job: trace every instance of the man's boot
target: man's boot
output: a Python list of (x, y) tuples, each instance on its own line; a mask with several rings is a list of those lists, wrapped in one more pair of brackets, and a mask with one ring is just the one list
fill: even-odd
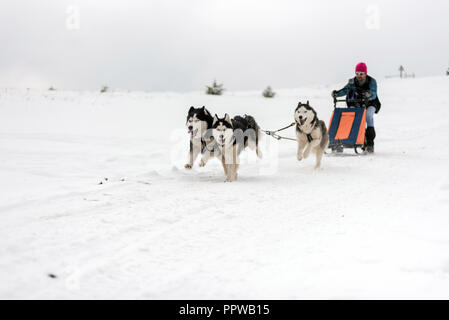
[(369, 153), (373, 153), (374, 151), (374, 140), (376, 136), (375, 129), (374, 127), (367, 127), (365, 135), (365, 150)]

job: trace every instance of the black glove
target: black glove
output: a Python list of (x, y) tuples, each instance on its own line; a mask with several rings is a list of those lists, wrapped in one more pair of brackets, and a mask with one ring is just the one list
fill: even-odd
[(364, 91), (362, 94), (362, 95), (364, 99), (369, 100), (369, 97), (370, 99), (372, 95), (371, 91)]
[(338, 91), (334, 90), (332, 92), (332, 96), (335, 100), (337, 97)]

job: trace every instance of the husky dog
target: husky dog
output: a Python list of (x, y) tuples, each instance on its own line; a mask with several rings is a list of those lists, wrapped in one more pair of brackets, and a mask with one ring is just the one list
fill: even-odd
[(212, 130), (213, 137), (217, 144), (220, 153), (219, 157), (221, 160), (226, 177), (225, 182), (231, 182), (237, 179), (237, 172), (239, 165), (239, 154), (247, 147), (256, 151), (257, 156), (261, 158), (262, 154), (259, 148), (259, 142), (261, 130), (255, 120), (252, 116), (245, 115), (245, 117), (237, 116), (232, 119), (226, 113), (224, 118), (218, 118), (217, 114), (213, 119)]
[[(187, 116), (186, 124), (190, 138), (190, 146), (189, 150), (188, 163), (184, 165), (186, 169), (191, 169), (194, 162), (200, 153), (205, 154), (208, 156), (214, 156), (213, 152), (205, 152), (208, 146), (214, 143), (213, 138), (210, 134), (207, 138), (205, 134), (212, 126), (213, 118), (208, 110), (204, 106), (201, 108), (195, 108), (192, 106), (189, 110)], [(204, 166), (206, 162), (201, 161), (199, 166)]]
[[(294, 116), (296, 124), (296, 132), (298, 145), (297, 158), (299, 161), (308, 157), (311, 151), (316, 154), (316, 160), (315, 169), (319, 168), (321, 164), (321, 160), (326, 148), (328, 147), (329, 142), (329, 138), (325, 122), (318, 119), (316, 111), (309, 105), (309, 101), (305, 104), (299, 103), (295, 111)], [(302, 151), (306, 148), (304, 152)]]

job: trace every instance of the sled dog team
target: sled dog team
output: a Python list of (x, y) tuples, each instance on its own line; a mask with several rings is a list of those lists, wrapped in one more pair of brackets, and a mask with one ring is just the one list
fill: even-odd
[[(205, 107), (197, 108), (192, 107), (188, 111), (186, 123), (190, 137), (190, 142), (188, 162), (185, 166), (186, 169), (191, 169), (197, 157), (201, 154), (200, 167), (204, 167), (211, 157), (215, 157), (221, 160), (226, 178), (224, 182), (231, 182), (237, 180), (240, 153), (248, 147), (255, 152), (258, 157), (262, 159), (262, 154), (259, 148), (259, 142), (262, 132), (255, 119), (251, 115), (237, 116), (231, 119), (227, 113), (222, 119), (215, 114), (214, 118)], [(316, 157), (315, 169), (320, 167), (322, 157), (330, 141), (325, 123), (318, 119), (316, 111), (311, 107), (307, 101), (306, 105), (300, 102), (294, 113), (294, 117), (296, 125), (296, 137), (298, 146), (297, 157), (299, 161), (308, 157), (311, 152), (315, 153)]]

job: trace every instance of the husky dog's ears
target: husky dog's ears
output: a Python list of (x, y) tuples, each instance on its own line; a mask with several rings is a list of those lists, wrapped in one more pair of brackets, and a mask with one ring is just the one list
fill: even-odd
[(230, 117), (226, 112), (225, 117), (225, 121), (229, 123), (231, 123), (231, 121)]
[(300, 101), (299, 100), (298, 107), (303, 106), (310, 106), (309, 101), (308, 99), (307, 102), (305, 104)]
[(218, 121), (218, 117), (216, 113), (215, 116), (214, 116), (212, 125), (213, 125)]
[(192, 105), (189, 110), (189, 113), (193, 111), (195, 109)]
[(205, 107), (204, 105), (202, 108), (202, 109), (205, 115), (211, 116), (210, 115), (206, 108)]

